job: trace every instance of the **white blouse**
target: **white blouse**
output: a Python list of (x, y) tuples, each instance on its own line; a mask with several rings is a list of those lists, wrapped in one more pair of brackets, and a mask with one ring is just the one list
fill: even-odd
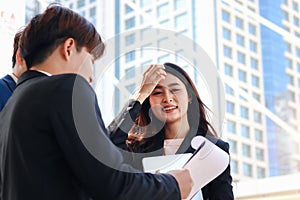
[(185, 138), (181, 138), (177, 139), (165, 139), (164, 142), (164, 155), (174, 155), (176, 153), (184, 139)]

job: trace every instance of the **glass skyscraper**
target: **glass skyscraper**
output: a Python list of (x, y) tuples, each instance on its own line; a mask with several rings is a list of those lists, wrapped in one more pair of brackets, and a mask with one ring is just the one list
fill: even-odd
[[(146, 67), (152, 63), (174, 62), (185, 68), (195, 81), (199, 91), (203, 88), (203, 78), (195, 68), (203, 69), (207, 67), (195, 59), (185, 59), (183, 45), (174, 44), (170, 38), (165, 35), (147, 34), (147, 30), (160, 30), (187, 38), (201, 47), (211, 59), (219, 73), (225, 94), (224, 102), (219, 103), (225, 107), (225, 115), (222, 127), (218, 127), (219, 134), (222, 138), (230, 143), (231, 167), (234, 181), (262, 178), (294, 173), (300, 171), (300, 59), (300, 0), (209, 0), (205, 1), (191, 0), (116, 0), (112, 1), (94, 0), (61, 0), (63, 4), (77, 11), (94, 23), (106, 41), (107, 47), (103, 60), (96, 61), (96, 73), (101, 81), (95, 85), (104, 119), (107, 124), (122, 107), (128, 98), (138, 87), (138, 81)], [(164, 49), (167, 45), (172, 46), (172, 50)], [(205, 87), (209, 89), (209, 82)], [(194, 49), (193, 44), (189, 49)]]

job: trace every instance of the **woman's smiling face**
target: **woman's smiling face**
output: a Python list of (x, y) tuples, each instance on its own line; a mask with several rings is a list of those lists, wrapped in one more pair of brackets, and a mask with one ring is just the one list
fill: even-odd
[(183, 118), (187, 118), (187, 112), (188, 106), (190, 99), (186, 88), (184, 84), (180, 79), (173, 75), (168, 72), (166, 78), (160, 81), (155, 88), (149, 97), (151, 109), (156, 117), (161, 121), (165, 122), (166, 124), (171, 123), (179, 122), (180, 123)]

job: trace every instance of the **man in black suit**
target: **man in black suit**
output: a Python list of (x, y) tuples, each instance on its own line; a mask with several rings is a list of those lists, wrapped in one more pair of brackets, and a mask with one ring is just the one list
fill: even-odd
[(16, 89), (10, 99), (8, 104), (0, 114), (0, 160), (1, 184), (0, 197), (4, 200), (70, 200), (107, 199), (111, 200), (120, 199), (179, 199), (187, 197), (192, 187), (193, 183), (188, 170), (175, 170), (165, 174), (150, 174), (142, 173), (124, 164), (122, 155), (109, 139), (98, 107), (95, 107), (97, 99), (95, 93), (89, 83), (92, 79), (93, 62), (103, 54), (104, 45), (94, 26), (81, 16), (69, 9), (53, 4), (48, 7), (42, 14), (34, 17), (26, 27), (20, 40), (20, 54), (24, 58), (29, 69), (20, 78)]

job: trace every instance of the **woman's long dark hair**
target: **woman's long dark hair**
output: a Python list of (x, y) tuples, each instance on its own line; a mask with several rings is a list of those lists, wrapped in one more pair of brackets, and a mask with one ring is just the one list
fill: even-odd
[[(188, 95), (192, 99), (188, 105), (187, 115), (190, 128), (196, 129), (201, 135), (205, 136), (208, 134), (217, 137), (217, 133), (207, 119), (206, 112), (207, 107), (202, 101), (194, 84), (188, 74), (180, 67), (172, 63), (164, 63), (166, 73), (169, 73), (180, 79), (184, 84), (187, 90)], [(140, 152), (140, 149), (151, 144), (151, 140), (155, 140), (155, 137), (153, 137), (163, 129), (164, 124), (153, 115), (151, 110), (150, 101), (149, 103), (149, 96), (143, 103), (140, 111), (134, 125), (130, 131), (127, 141), (128, 148), (132, 151), (136, 152)]]

